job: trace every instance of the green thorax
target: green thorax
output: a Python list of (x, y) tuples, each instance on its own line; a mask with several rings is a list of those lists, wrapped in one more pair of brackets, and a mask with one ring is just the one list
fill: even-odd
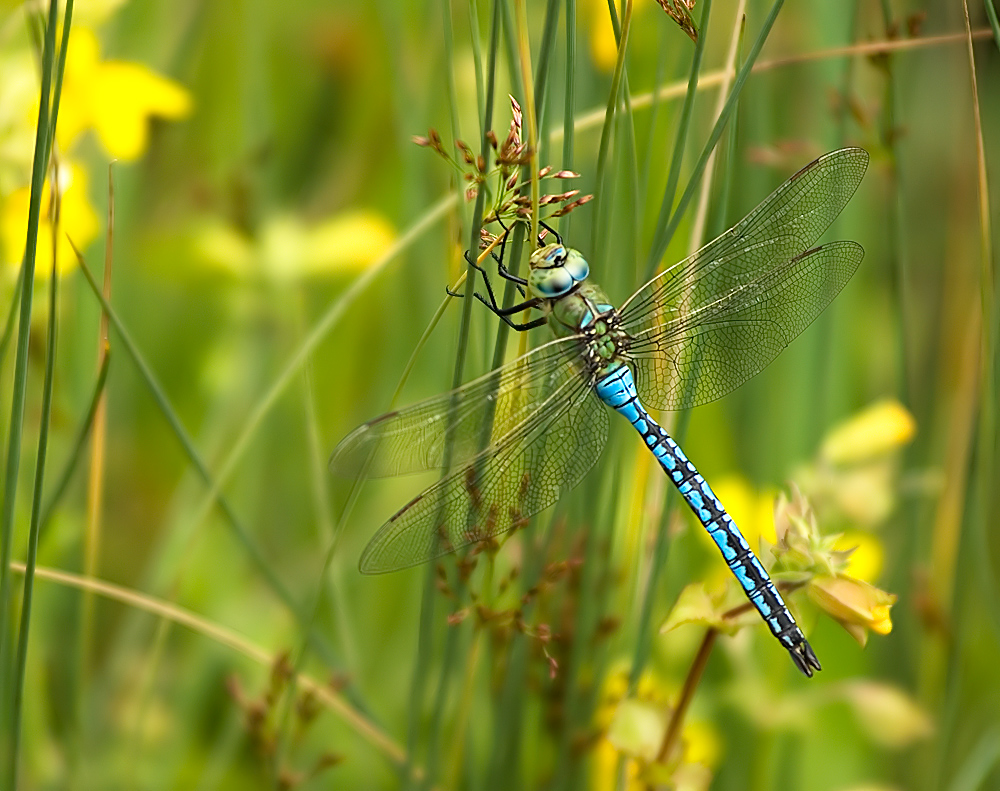
[[(547, 314), (549, 324), (555, 334), (560, 337), (578, 333), (595, 321), (595, 308), (598, 315), (610, 306), (609, 299), (599, 285), (588, 281), (583, 283), (570, 293), (554, 299), (546, 300), (542, 308)], [(598, 332), (603, 328), (597, 326)]]
[(610, 371), (622, 364), (622, 352), (627, 344), (625, 335), (617, 328), (610, 301), (600, 286), (588, 280), (589, 266), (579, 251), (555, 243), (536, 250), (531, 258), (528, 284), (532, 294), (543, 299), (540, 309), (546, 314), (549, 325), (558, 338), (582, 333), (588, 336), (588, 357), (599, 371)]

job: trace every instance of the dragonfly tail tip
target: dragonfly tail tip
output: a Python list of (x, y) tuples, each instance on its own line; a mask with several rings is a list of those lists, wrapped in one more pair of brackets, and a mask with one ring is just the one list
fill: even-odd
[(807, 641), (803, 640), (793, 648), (789, 649), (789, 653), (799, 669), (806, 677), (812, 677), (814, 672), (822, 669), (821, 665), (813, 650)]

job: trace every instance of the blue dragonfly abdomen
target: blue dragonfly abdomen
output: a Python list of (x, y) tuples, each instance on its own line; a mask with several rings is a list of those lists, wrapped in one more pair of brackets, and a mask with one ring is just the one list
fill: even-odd
[(808, 676), (822, 667), (768, 574), (735, 523), (703, 477), (671, 437), (648, 413), (640, 401), (630, 368), (623, 363), (595, 383), (595, 391), (601, 400), (627, 419), (636, 430), (702, 525), (716, 544), (747, 597), (758, 611), (772, 633), (787, 650), (801, 671)]

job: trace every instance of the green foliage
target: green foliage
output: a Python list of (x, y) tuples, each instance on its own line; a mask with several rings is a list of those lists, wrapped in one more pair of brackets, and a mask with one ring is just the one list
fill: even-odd
[[(58, 30), (41, 22), (37, 5), (0, 4), (0, 398), (4, 464), (0, 657), (0, 776), (21, 788), (145, 788), (734, 789), (989, 788), (999, 783), (1000, 544), (995, 407), (998, 375), (996, 239), (1000, 112), (993, 3), (969, 4), (976, 98), (961, 7), (792, 2), (579, 2), (357, 3), (292, 0), (282, 4), (102, 3), (75, 12), (63, 78)], [(392, 575), (361, 577), (356, 561), (373, 531), (433, 478), (339, 481), (326, 472), (328, 451), (362, 420), (475, 377), (548, 337), (544, 328), (513, 340), (479, 304), (445, 297), (466, 270), (463, 250), (534, 207), (590, 259), (595, 279), (617, 300), (742, 217), (777, 184), (818, 154), (845, 144), (866, 147), (873, 161), (860, 190), (827, 238), (858, 239), (868, 252), (859, 272), (826, 313), (770, 367), (734, 394), (668, 422), (783, 587), (825, 669), (806, 681), (739, 597), (722, 563), (625, 425), (615, 427), (603, 457), (575, 491), (504, 541), (467, 556)], [(109, 202), (114, 208), (110, 301), (99, 277)], [(534, 179), (544, 166), (573, 189), (545, 195)], [(59, 166), (61, 206), (58, 222), (42, 176)], [(529, 253), (520, 223), (507, 247), (511, 267)], [(510, 137), (510, 93), (525, 110), (517, 139)], [(102, 309), (108, 308), (110, 356), (100, 353)]]

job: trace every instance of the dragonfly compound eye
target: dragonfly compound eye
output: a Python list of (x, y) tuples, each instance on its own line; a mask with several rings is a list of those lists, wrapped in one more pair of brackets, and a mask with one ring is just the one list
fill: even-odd
[(561, 296), (571, 290), (575, 284), (574, 279), (563, 266), (550, 269), (536, 269), (532, 271), (529, 282), (532, 291), (545, 298), (553, 298)]
[(589, 265), (585, 258), (576, 250), (570, 249), (567, 252), (565, 261), (563, 267), (576, 283), (580, 283), (589, 277)]

